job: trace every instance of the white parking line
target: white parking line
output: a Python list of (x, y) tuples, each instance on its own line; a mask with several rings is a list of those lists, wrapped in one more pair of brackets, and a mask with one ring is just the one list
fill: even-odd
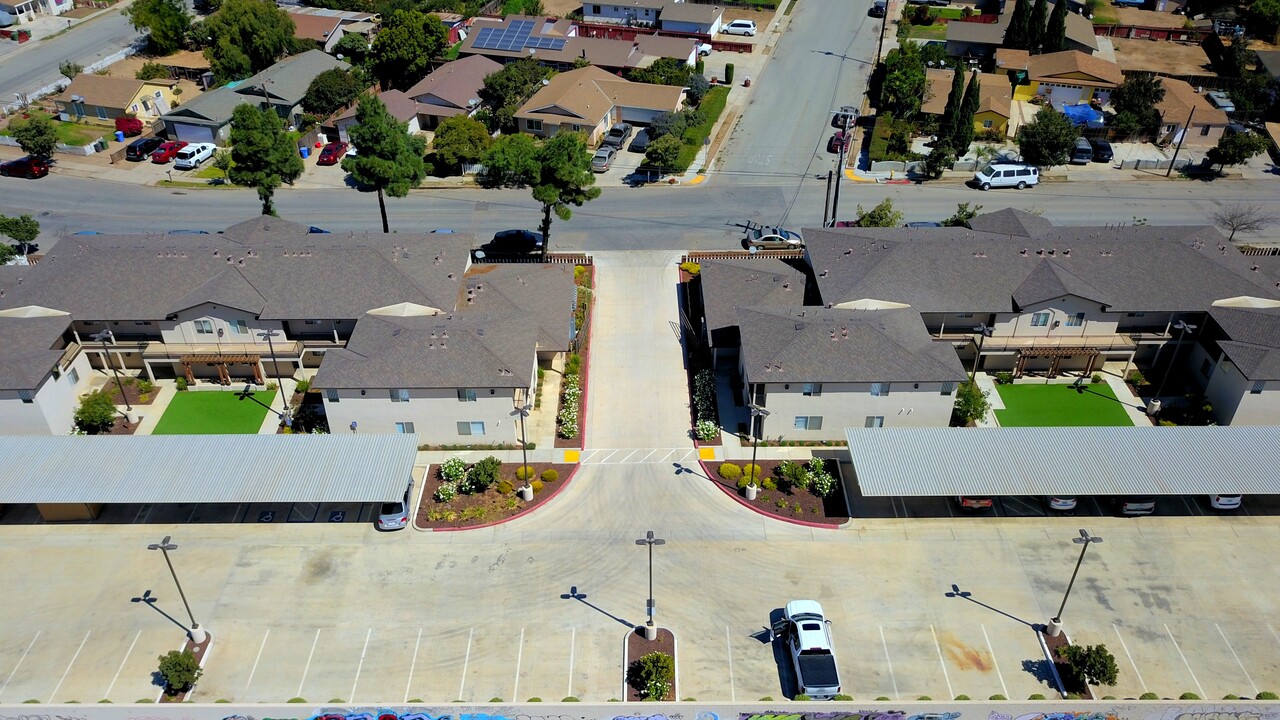
[(955, 697), (955, 695), (946, 666), (945, 660), (941, 651), (934, 626), (930, 624), (931, 633), (932, 633), (940, 663), (948, 689), (948, 697)]
[(462, 679), (460, 683), (460, 687), (458, 697), (461, 701), (464, 697), (463, 693), (464, 689), (470, 653), (474, 631), (473, 627), (469, 631), (466, 653), (464, 657), (464, 664), (462, 670)]
[(1206, 697), (1205, 693), (1194, 672), (1168, 626), (1165, 622), (1166, 632), (1178, 653), (1182, 659), (1198, 689), (1200, 697)]
[(659, 450), (655, 449), (648, 452), (644, 457), (640, 458), (637, 462), (638, 464), (642, 464), (646, 462), (651, 455), (652, 455)]
[(678, 451), (678, 449), (673, 449), (668, 451), (660, 458), (656, 462), (661, 463), (666, 461), (669, 456), (673, 453)]
[(613, 450), (601, 460), (598, 462), (601, 464), (605, 464), (608, 460), (611, 457), (619, 452), (619, 450)]
[(621, 463), (625, 463), (635, 454), (640, 451), (637, 449), (628, 454), (619, 461)]
[(1231, 653), (1237, 664), (1240, 668), (1253, 689), (1254, 696), (1259, 694), (1258, 688), (1247, 670), (1242, 663), (1239, 657), (1224, 633), (1218, 623), (1214, 623), (1216, 629)]
[(900, 700), (900, 693), (897, 686), (892, 664), (884, 634), (882, 624), (879, 628), (881, 638), (886, 658), (886, 661), (894, 691), (894, 700)]
[(3, 686), (0, 686), (0, 695), (1, 697), (9, 685), (13, 677), (18, 670), (36, 641), (37, 641), (43, 630), (36, 633), (32, 640), (24, 650), (17, 663), (4, 682)]
[(133, 640), (119, 666), (111, 682), (103, 695), (104, 698), (109, 698), (112, 690), (118, 679), (126, 663), (140, 636), (141, 631), (138, 631)]
[(354, 703), (358, 683), (367, 651), (368, 645), (371, 637), (372, 629), (371, 627), (367, 630), (366, 639), (361, 654), (354, 680), (352, 689), (348, 701)]
[(517, 663), (515, 670), (514, 687), (513, 685), (512, 702), (518, 702), (518, 690), (522, 660), (524, 636), (526, 630), (522, 626), (519, 641)]
[(321, 629), (317, 628), (304, 670), (296, 696), (301, 697), (306, 678), (311, 664), (318, 641), (320, 635)]
[(258, 652), (245, 685), (245, 690), (247, 691), (253, 679), (270, 632), (269, 627), (265, 632)]
[(50, 696), (50, 700), (48, 702), (52, 703), (56, 702), (56, 697), (57, 693), (86, 643), (90, 636), (92, 631), (87, 631), (85, 636), (70, 662), (68, 664), (61, 677)]
[(737, 702), (737, 693), (733, 687), (733, 642), (728, 635), (728, 625), (724, 625), (724, 647), (728, 647), (728, 701), (733, 702)]
[(576, 627), (571, 628), (571, 640), (569, 666), (569, 673), (566, 697), (572, 697), (573, 695), (572, 689), (573, 679), (574, 656), (576, 641)]
[(1113, 628), (1122, 647), (1130, 663), (1139, 682), (1142, 687), (1144, 692), (1148, 692), (1148, 688), (1120, 632), (1116, 623), (1112, 623)]
[(422, 629), (419, 628), (415, 645), (408, 679), (404, 698), (404, 702), (408, 702), (412, 684), (413, 676), (416, 669), (416, 661), (422, 635)]
[(1009, 697), (1009, 693), (998, 664), (994, 650), (991, 644), (984, 624), (980, 624), (982, 631), (992, 658), (993, 665), (996, 670), (1001, 683), (1002, 693), (1005, 697)]

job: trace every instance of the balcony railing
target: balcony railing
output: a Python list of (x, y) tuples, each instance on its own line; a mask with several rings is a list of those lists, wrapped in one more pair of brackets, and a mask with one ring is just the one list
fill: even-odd
[[(1108, 334), (1064, 337), (1015, 337), (1001, 336), (986, 338), (983, 342), (982, 348), (984, 353), (1021, 350), (1035, 348), (1092, 348), (1102, 351), (1117, 351), (1132, 350), (1136, 348), (1139, 337), (1131, 335)], [(933, 335), (935, 342), (970, 343), (975, 342), (975, 336), (971, 333), (945, 333)]]
[[(113, 352), (139, 352), (146, 359), (176, 359), (185, 355), (256, 355), (270, 359), (273, 350), (267, 344), (249, 343), (168, 343), (160, 341), (119, 341), (106, 347)], [(286, 341), (274, 342), (274, 354), (282, 358), (297, 358), (303, 349), (302, 341)], [(89, 348), (101, 350), (101, 344), (94, 344)]]

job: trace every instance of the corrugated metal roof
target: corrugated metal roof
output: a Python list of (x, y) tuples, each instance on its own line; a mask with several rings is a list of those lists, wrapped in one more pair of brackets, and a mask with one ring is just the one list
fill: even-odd
[(418, 446), (416, 434), (344, 434), (340, 435), (228, 435), (0, 437), (0, 503), (242, 503), (265, 502), (387, 502), (401, 498), (409, 481)]
[(1089, 495), (1280, 494), (1280, 427), (1270, 426), (1207, 427), (1076, 427), (977, 429), (937, 428), (849, 428), (845, 431), (859, 488), (864, 496), (1046, 495), (1057, 494)]

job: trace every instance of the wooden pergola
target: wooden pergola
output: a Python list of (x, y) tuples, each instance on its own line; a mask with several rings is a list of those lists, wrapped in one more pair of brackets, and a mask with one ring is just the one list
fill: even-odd
[(253, 354), (240, 354), (236, 355), (220, 354), (206, 354), (202, 355), (184, 355), (180, 359), (188, 383), (195, 383), (192, 365), (211, 365), (217, 368), (218, 382), (223, 385), (228, 385), (232, 383), (229, 366), (235, 364), (247, 364), (252, 368), (254, 383), (261, 385), (264, 380), (259, 355)]
[(1024, 375), (1026, 360), (1033, 358), (1051, 358), (1051, 363), (1048, 373), (1048, 377), (1053, 378), (1059, 374), (1062, 358), (1088, 357), (1088, 362), (1082, 375), (1090, 375), (1100, 354), (1096, 348), (1090, 347), (1035, 347), (1019, 349), (1017, 355), (1014, 371), (1014, 378), (1020, 378)]

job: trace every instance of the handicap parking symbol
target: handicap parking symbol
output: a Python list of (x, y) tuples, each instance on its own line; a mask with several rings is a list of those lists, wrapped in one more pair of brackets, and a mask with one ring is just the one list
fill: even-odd
[(344, 510), (332, 510), (329, 515), (329, 522), (336, 523), (340, 523), (345, 521), (346, 511)]
[(259, 517), (259, 522), (268, 523), (274, 522), (275, 514), (276, 514), (274, 510), (268, 510), (260, 512)]

